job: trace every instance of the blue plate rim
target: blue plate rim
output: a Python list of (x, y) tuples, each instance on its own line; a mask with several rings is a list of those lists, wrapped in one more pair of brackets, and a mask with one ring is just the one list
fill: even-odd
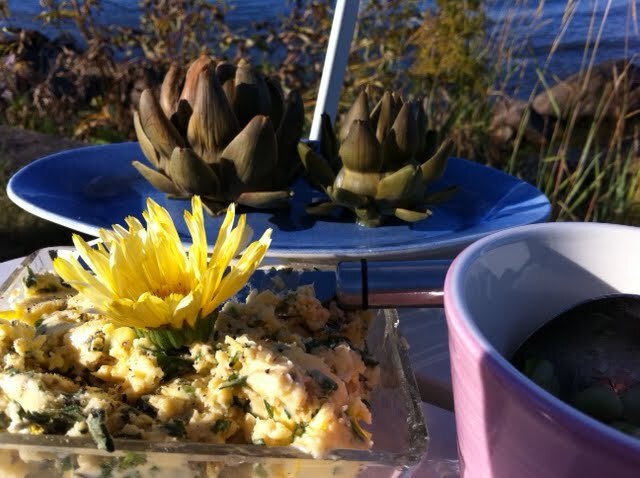
[[(386, 245), (373, 248), (358, 249), (350, 248), (306, 249), (282, 249), (270, 247), (268, 257), (274, 258), (311, 260), (336, 259), (357, 259), (373, 257), (380, 259), (415, 258), (432, 257), (442, 251), (458, 250), (485, 236), (519, 225), (519, 223), (486, 231), (462, 235), (444, 240), (436, 238), (416, 244), (405, 244), (396, 246)], [(20, 180), (21, 175), (38, 163), (45, 161), (54, 161), (60, 156), (66, 155), (70, 152), (90, 152), (116, 146), (121, 147), (138, 146), (138, 141), (114, 143), (102, 145), (92, 145), (69, 149), (44, 156), (26, 165), (12, 175), (7, 184), (7, 194), (10, 200), (28, 212), (36, 216), (79, 232), (98, 237), (98, 231), (101, 227), (95, 226), (42, 208), (22, 198), (15, 190), (14, 184)], [(538, 214), (521, 225), (544, 222), (548, 219), (551, 213), (551, 206), (547, 197), (536, 187), (516, 177), (495, 168), (491, 168), (493, 173), (504, 176), (536, 192), (539, 199), (546, 201), (537, 207)], [(451, 158), (462, 161), (469, 161), (462, 158)]]

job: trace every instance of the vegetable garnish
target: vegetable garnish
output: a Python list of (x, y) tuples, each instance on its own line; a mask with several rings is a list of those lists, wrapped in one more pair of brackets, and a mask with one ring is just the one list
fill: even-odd
[(192, 199), (192, 212), (184, 211), (184, 218), (193, 243), (186, 251), (168, 212), (152, 200), (147, 199), (147, 210), (143, 212), (146, 228), (134, 217), (126, 217), (127, 229), (116, 224), (111, 231), (100, 229), (101, 243), (94, 249), (78, 235), (73, 235), (73, 242), (81, 258), (90, 270), (86, 269), (73, 254), (62, 252), (53, 262), (54, 270), (63, 280), (83, 295), (114, 324), (142, 329), (166, 328), (181, 329), (185, 324), (194, 329), (197, 320), (211, 315), (219, 305), (234, 295), (243, 287), (262, 260), (271, 242), (271, 229), (266, 230), (261, 238), (246, 247), (237, 262), (231, 263), (249, 239), (252, 232), (245, 222), (245, 216), (241, 214), (234, 228), (235, 206), (230, 204), (212, 252), (209, 258), (201, 200), (196, 195)]

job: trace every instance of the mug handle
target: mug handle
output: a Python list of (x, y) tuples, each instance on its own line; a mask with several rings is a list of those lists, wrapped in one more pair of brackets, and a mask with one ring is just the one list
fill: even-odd
[[(336, 299), (343, 308), (396, 308), (407, 307), (430, 308), (442, 308), (444, 298), (443, 285), (451, 260), (423, 260), (407, 262), (399, 261), (369, 261), (363, 259), (359, 261), (343, 261), (338, 264), (336, 270)], [(417, 375), (416, 379), (422, 401), (446, 410), (453, 411), (453, 395), (450, 383), (432, 378)]]

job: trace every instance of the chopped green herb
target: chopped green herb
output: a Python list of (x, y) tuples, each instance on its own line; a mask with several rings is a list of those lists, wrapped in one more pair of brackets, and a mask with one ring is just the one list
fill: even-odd
[(53, 293), (59, 290), (59, 288), (54, 285), (52, 285), (50, 286), (38, 288), (36, 292), (40, 294)]
[(0, 430), (6, 430), (6, 429), (10, 424), (10, 420), (7, 415), (3, 412), (0, 412)]
[(231, 317), (235, 319), (239, 318), (239, 313), (236, 309), (235, 307), (228, 307), (226, 311)]
[(262, 464), (257, 464), (254, 469), (255, 473), (255, 476), (259, 478), (268, 478), (269, 475)]
[(110, 478), (112, 477), (113, 465), (109, 462), (105, 461), (100, 464), (101, 473), (100, 474), (100, 478)]
[(86, 420), (79, 406), (72, 403), (58, 410), (47, 410), (40, 412), (28, 412), (20, 408), (18, 413), (21, 417), (30, 422), (42, 426), (45, 433), (52, 434), (64, 434), (73, 426), (75, 422)]
[(188, 385), (183, 385), (182, 388), (184, 391), (190, 394), (195, 394), (196, 389), (192, 385), (186, 384)]
[(146, 463), (146, 457), (142, 454), (134, 453), (129, 451), (125, 456), (121, 458), (118, 467), (119, 470), (123, 470), (141, 465)]
[(24, 278), (23, 281), (24, 285), (28, 288), (30, 288), (36, 285), (37, 283), (37, 279), (33, 271), (30, 267), (27, 266), (27, 274)]
[(105, 450), (111, 452), (115, 449), (113, 441), (105, 423), (105, 411), (101, 409), (92, 409), (89, 414), (86, 421), (89, 431), (98, 449)]
[(145, 414), (153, 418), (157, 418), (157, 410), (154, 406), (150, 404), (147, 397), (140, 397), (135, 404), (135, 408)]
[(232, 405), (242, 409), (244, 412), (248, 412), (250, 408), (250, 400), (246, 399), (247, 400), (243, 400), (234, 395), (232, 398)]
[(302, 423), (297, 423), (295, 428), (294, 429), (293, 434), (293, 438), (299, 437), (303, 435), (305, 432), (308, 425), (306, 422), (300, 422)]
[(230, 427), (231, 423), (229, 420), (223, 419), (217, 419), (211, 427), (211, 431), (214, 433), (220, 433), (224, 432)]
[(269, 417), (269, 418), (273, 419), (274, 417), (273, 409), (272, 408), (270, 404), (265, 400), (263, 400), (265, 408)]
[(358, 440), (362, 441), (366, 441), (366, 437), (365, 437), (359, 424), (352, 418), (350, 420), (351, 426), (351, 430), (353, 434)]
[(193, 363), (188, 359), (179, 355), (171, 354), (161, 350), (155, 350), (153, 354), (159, 367), (164, 371), (164, 378), (168, 380), (175, 377), (185, 374), (193, 370)]
[(292, 417), (290, 413), (286, 407), (284, 407), (283, 410), (288, 419), (291, 419)]
[(334, 392), (338, 387), (335, 381), (334, 381), (323, 373), (318, 370), (314, 369), (307, 372), (318, 384), (322, 390), (323, 396), (327, 396)]
[(231, 360), (229, 363), (229, 367), (232, 368), (237, 364), (239, 356), (239, 352), (236, 352), (231, 359)]
[(170, 420), (163, 424), (163, 428), (166, 430), (168, 435), (172, 437), (180, 438), (184, 437), (186, 433), (186, 429), (184, 424), (181, 420), (173, 419), (175, 420)]
[(226, 382), (222, 383), (219, 387), (219, 389), (232, 388), (232, 387), (241, 386), (247, 383), (247, 376), (240, 376), (236, 373), (232, 373), (229, 377)]
[(72, 456), (67, 456), (63, 458), (62, 458), (60, 462), (60, 470), (64, 472), (65, 471), (72, 470), (73, 468)]
[(314, 348), (324, 347), (333, 349), (337, 346), (341, 344), (346, 344), (352, 349), (357, 350), (349, 340), (345, 337), (338, 335), (331, 335), (323, 338), (313, 339), (305, 342), (305, 348), (307, 352), (311, 352)]

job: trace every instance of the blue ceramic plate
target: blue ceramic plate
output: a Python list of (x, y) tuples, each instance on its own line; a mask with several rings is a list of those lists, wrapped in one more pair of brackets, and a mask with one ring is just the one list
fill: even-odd
[[(413, 224), (396, 221), (377, 228), (363, 228), (346, 219), (309, 217), (304, 211), (304, 205), (322, 196), (301, 179), (293, 186), (294, 196), (289, 210), (269, 211), (248, 211), (247, 218), (256, 236), (269, 227), (274, 229), (272, 244), (269, 251), (271, 257), (328, 261), (366, 257), (405, 259), (433, 257), (452, 257), (468, 244), (486, 235), (509, 227), (545, 221), (550, 213), (550, 206), (546, 197), (533, 186), (498, 170), (453, 157), (449, 162), (443, 178), (430, 189), (436, 190), (457, 184), (459, 190), (454, 197), (445, 203), (432, 208), (433, 214), (430, 218)], [(188, 231), (182, 219), (182, 211), (191, 208), (187, 200), (170, 200), (147, 183), (131, 165), (132, 160), (146, 161), (136, 142), (73, 149), (45, 157), (28, 165), (13, 176), (8, 185), (8, 195), (16, 204), (35, 215), (81, 232), (96, 236), (99, 228), (110, 228), (114, 223), (122, 224), (127, 214), (140, 217), (149, 196), (169, 210), (184, 241), (189, 242)], [(206, 226), (209, 237), (215, 237), (221, 217), (207, 217)]]

